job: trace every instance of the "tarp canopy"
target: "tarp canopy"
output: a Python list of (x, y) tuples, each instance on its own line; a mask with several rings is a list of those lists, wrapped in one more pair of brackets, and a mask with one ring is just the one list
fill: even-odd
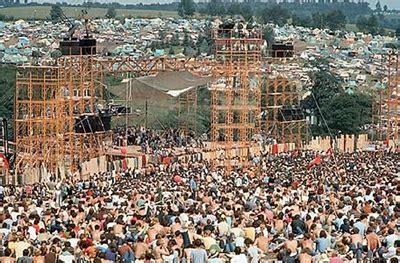
[(202, 77), (196, 76), (188, 72), (161, 72), (154, 76), (148, 76), (140, 77), (136, 79), (138, 82), (153, 88), (171, 95), (172, 96), (178, 96), (182, 93), (186, 92), (194, 88), (202, 86), (206, 86), (211, 81), (211, 77)]
[[(110, 92), (116, 96), (124, 99), (127, 92), (128, 94), (128, 100), (134, 101), (153, 100), (159, 102), (176, 98), (182, 94), (190, 91), (195, 88), (206, 86), (211, 81), (211, 77), (202, 77), (196, 76), (188, 72), (161, 72), (156, 75), (139, 77), (130, 80), (122, 81), (122, 85), (111, 87)], [(131, 81), (130, 85), (127, 83)]]

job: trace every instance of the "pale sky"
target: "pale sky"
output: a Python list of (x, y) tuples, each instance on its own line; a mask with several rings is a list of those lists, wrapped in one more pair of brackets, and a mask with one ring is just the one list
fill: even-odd
[[(388, 9), (395, 9), (400, 10), (400, 0), (380, 0), (382, 8), (385, 4), (390, 8)], [(368, 0), (366, 1), (370, 3), (370, 7), (373, 9), (374, 9), (377, 2), (377, 0)]]

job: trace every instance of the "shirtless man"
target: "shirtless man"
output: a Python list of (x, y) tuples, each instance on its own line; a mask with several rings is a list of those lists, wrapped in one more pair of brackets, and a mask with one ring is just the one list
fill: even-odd
[(262, 253), (267, 253), (268, 251), (268, 238), (263, 235), (263, 233), (259, 233), (256, 238), (255, 243), (256, 246), (264, 252)]
[(367, 231), (367, 235), (366, 235), (368, 254), (367, 254), (369, 259), (373, 259), (372, 258), (377, 251), (381, 246), (381, 243), (379, 238), (377, 234), (375, 233), (374, 232), (372, 227), (368, 227)]
[(363, 239), (361, 235), (359, 233), (359, 229), (355, 227), (352, 231), (352, 235), (350, 236), (351, 242), (350, 248), (357, 257), (357, 259), (360, 259), (362, 255), (362, 243)]
[(302, 245), (303, 250), (307, 248), (310, 252), (313, 251), (313, 245), (314, 243), (312, 239), (311, 240), (311, 235), (307, 233), (304, 236), (304, 237), (301, 242), (301, 247)]
[(297, 251), (298, 245), (298, 241), (293, 239), (295, 238), (293, 237), (295, 237), (293, 233), (290, 233), (289, 236), (289, 241), (288, 239), (285, 243), (285, 247), (292, 252), (292, 253)]
[(148, 245), (144, 243), (144, 239), (143, 236), (139, 236), (137, 240), (134, 245), (134, 251), (135, 257), (139, 259), (145, 256), (148, 251)]
[(313, 259), (311, 255), (311, 250), (308, 248), (304, 248), (299, 256), (299, 263), (309, 263), (313, 262)]

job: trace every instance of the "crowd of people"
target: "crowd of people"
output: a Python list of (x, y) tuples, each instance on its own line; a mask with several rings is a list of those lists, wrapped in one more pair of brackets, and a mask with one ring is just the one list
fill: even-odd
[(20, 186), (0, 186), (0, 262), (36, 263), (69, 262), (200, 263), (215, 263), (226, 262), (239, 263), (278, 262), (398, 262), (400, 253), (399, 224), (399, 184), (400, 158), (398, 153), (388, 152), (362, 152), (321, 155), (321, 162), (310, 167), (317, 154), (307, 150), (273, 155), (254, 156), (250, 161), (250, 167), (228, 170), (220, 168), (213, 168), (205, 161), (185, 163), (180, 161), (170, 164), (162, 171), (156, 166), (117, 173), (113, 172), (97, 174), (86, 180), (54, 182)]
[(147, 129), (141, 125), (137, 127), (119, 127), (114, 130), (113, 143), (117, 146), (131, 146), (133, 145), (140, 146), (140, 151), (143, 153), (153, 153), (160, 150), (165, 149), (170, 149), (182, 147), (188, 148), (190, 147), (203, 148), (204, 144), (201, 137), (195, 136), (194, 132), (185, 133), (179, 129), (167, 129), (162, 132), (158, 132), (151, 129)]

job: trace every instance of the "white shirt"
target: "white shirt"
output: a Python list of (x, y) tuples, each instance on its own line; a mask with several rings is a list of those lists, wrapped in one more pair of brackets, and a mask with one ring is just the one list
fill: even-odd
[(240, 255), (236, 255), (229, 261), (232, 263), (246, 263), (248, 262), (247, 258), (245, 254), (238, 254)]
[(65, 263), (73, 263), (75, 259), (76, 258), (72, 255), (68, 253), (64, 254), (64, 253), (59, 256), (59, 260), (61, 260)]
[(237, 237), (235, 240), (235, 245), (238, 247), (244, 247), (245, 245), (244, 241), (246, 240), (242, 237)]
[(389, 235), (385, 238), (387, 242), (387, 247), (394, 247), (395, 245), (395, 241), (399, 239), (399, 236), (395, 234), (390, 234), (392, 235)]
[(14, 211), (10, 213), (12, 219), (15, 223), (17, 221), (17, 217), (21, 214), (18, 212), (14, 212)]
[(36, 240), (37, 238), (36, 229), (34, 227), (30, 226), (29, 226), (28, 230), (29, 236), (31, 240)]
[(80, 239), (78, 238), (71, 238), (66, 241), (70, 242), (72, 248), (76, 248), (78, 243)]

